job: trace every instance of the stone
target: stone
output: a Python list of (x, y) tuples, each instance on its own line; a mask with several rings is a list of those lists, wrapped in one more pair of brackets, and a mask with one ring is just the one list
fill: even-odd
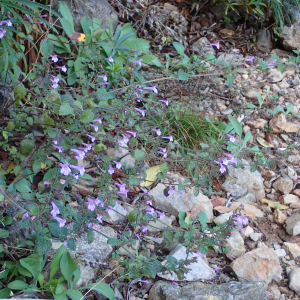
[(220, 206), (225, 206), (225, 205), (227, 201), (227, 199), (226, 198), (218, 197), (213, 197), (215, 198), (211, 198), (210, 200), (213, 206), (213, 207)]
[(280, 72), (282, 71), (275, 69), (271, 69), (268, 74), (268, 81), (271, 82), (279, 82), (284, 78), (285, 74), (283, 73)]
[(296, 260), (299, 258), (300, 258), (300, 248), (297, 243), (292, 243), (284, 242), (282, 247), (284, 248), (289, 255), (291, 259)]
[(281, 293), (277, 285), (278, 284), (272, 283), (274, 284), (270, 284), (268, 287), (266, 294), (269, 294), (268, 299), (275, 300), (280, 300), (281, 294)]
[[(107, 264), (107, 260), (113, 250), (113, 247), (107, 243), (108, 238), (116, 238), (117, 234), (112, 228), (99, 225), (100, 227), (95, 234), (93, 242), (89, 244), (87, 237), (87, 233), (83, 233), (79, 235), (71, 235), (70, 238), (74, 238), (76, 246), (76, 250), (74, 251), (68, 249), (72, 258), (75, 259), (76, 263), (79, 267), (81, 272), (80, 278), (75, 287), (76, 288), (86, 285), (93, 282), (99, 271), (100, 267)], [(63, 244), (59, 242), (52, 241), (52, 247), (50, 253), (53, 252), (54, 253)], [(67, 226), (70, 231), (72, 230), (72, 224), (68, 224)]]
[(201, 282), (196, 282), (182, 286), (184, 287), (174, 285), (170, 282), (162, 281), (157, 281), (150, 290), (148, 300), (160, 300), (164, 299), (171, 300), (259, 300), (263, 299), (267, 289), (267, 284), (264, 282), (241, 282), (231, 281), (226, 283), (214, 285), (209, 284), (205, 284)]
[(287, 215), (283, 212), (280, 210), (276, 209), (274, 212), (274, 222), (278, 224), (283, 225), (287, 219)]
[(287, 233), (293, 236), (294, 236), (300, 233), (300, 213), (298, 212), (299, 213), (295, 213), (286, 220), (286, 225), (285, 229)]
[[(187, 256), (187, 248), (179, 244), (169, 255), (179, 260), (183, 260), (196, 258), (194, 262), (187, 263), (185, 266), (187, 271), (182, 278), (178, 278), (177, 274), (173, 271), (169, 271), (159, 272), (157, 275), (162, 278), (173, 281), (187, 281), (206, 280), (210, 280), (217, 276), (216, 275), (215, 271), (211, 268), (209, 266), (202, 257), (200, 257), (195, 253), (189, 253)], [(168, 262), (166, 260), (161, 263), (164, 265)]]
[(239, 232), (234, 232), (230, 237), (226, 239), (225, 244), (227, 248), (228, 246), (228, 252), (226, 255), (229, 259), (233, 260), (243, 255), (246, 251), (244, 244), (244, 241), (242, 237)]
[(164, 217), (164, 219), (160, 220), (160, 219), (155, 222), (154, 221), (150, 221), (148, 224), (148, 231), (151, 232), (157, 232), (162, 231), (167, 228), (171, 226), (172, 222), (172, 219), (168, 217)]
[(294, 291), (300, 296), (300, 268), (295, 268), (290, 272), (288, 276), (289, 278), (289, 288)]
[(113, 159), (118, 159), (116, 158), (120, 159), (124, 157), (128, 154), (129, 154), (129, 150), (128, 150), (124, 148), (119, 147), (119, 149), (112, 148), (108, 148), (107, 151), (107, 155), (109, 156)]
[(249, 218), (253, 220), (257, 219), (255, 218), (260, 218), (264, 216), (264, 215), (263, 211), (257, 208), (256, 206), (247, 204), (243, 203), (244, 209), (242, 210), (242, 214), (247, 216)]
[(107, 212), (107, 209), (104, 213), (104, 214), (106, 217), (105, 221), (111, 224), (118, 224), (122, 222), (127, 219), (128, 214), (127, 210), (124, 209), (123, 206), (117, 203), (115, 205), (112, 209)]
[(178, 11), (178, 8), (175, 6), (168, 3), (164, 3), (164, 10), (174, 11)]
[(264, 247), (259, 248), (246, 253), (242, 256), (233, 261), (230, 265), (240, 281), (244, 281), (244, 280), (252, 282), (260, 281), (264, 281), (268, 284), (273, 280), (279, 282), (282, 278), (281, 274), (282, 270), (280, 264), (280, 262), (275, 252), (272, 248)]
[(263, 199), (265, 196), (263, 181), (261, 174), (256, 170), (255, 172), (251, 172), (249, 163), (242, 159), (243, 164), (240, 168), (236, 168), (232, 165), (227, 166), (226, 180), (222, 185), (222, 189), (226, 191), (226, 192), (235, 193), (243, 195), (247, 193), (252, 193), (255, 197), (257, 201)]
[[(103, 0), (86, 0), (84, 1), (76, 0), (76, 2), (73, 0), (63, 0), (68, 6), (73, 17), (74, 23), (74, 28), (76, 32), (82, 32), (82, 28), (80, 22), (82, 18), (88, 16), (91, 20), (94, 18), (99, 18), (101, 25), (108, 29), (109, 26), (108, 19), (111, 19), (114, 30), (117, 26), (118, 22), (118, 16), (117, 12), (113, 9), (107, 1)], [(53, 0), (53, 8), (58, 6), (58, 0)], [(77, 4), (75, 7), (75, 2)]]
[(288, 194), (292, 191), (293, 187), (293, 183), (292, 179), (286, 178), (281, 178), (279, 179), (273, 183), (273, 188), (277, 191), (279, 191), (286, 195)]
[(269, 124), (271, 128), (272, 126), (272, 132), (275, 133), (282, 133), (284, 130), (287, 122), (286, 118), (284, 114), (280, 112), (281, 113), (276, 114), (270, 121)]
[(140, 246), (140, 241), (138, 240), (137, 239), (135, 245), (129, 244), (131, 245), (125, 245), (119, 248), (120, 254), (120, 255), (129, 256), (127, 257), (134, 256), (138, 250)]
[(289, 155), (289, 157), (287, 159), (288, 162), (296, 165), (300, 162), (300, 155)]
[(219, 216), (215, 217), (213, 221), (216, 225), (226, 223), (224, 222), (228, 221), (233, 214), (233, 212), (227, 212), (229, 213), (220, 214)]
[(127, 155), (120, 160), (120, 161), (122, 164), (123, 165), (124, 165), (126, 169), (130, 169), (134, 167), (136, 162), (136, 159), (131, 155)]
[(258, 119), (251, 121), (246, 122), (246, 124), (252, 128), (259, 129), (263, 129), (268, 122), (267, 121), (267, 120), (259, 118), (260, 119)]
[[(149, 196), (153, 198), (153, 205), (155, 208), (174, 215), (177, 216), (180, 211), (190, 211), (193, 219), (195, 219), (200, 211), (203, 211), (207, 214), (208, 222), (212, 222), (213, 218), (213, 206), (211, 202), (208, 197), (204, 195), (200, 192), (196, 197), (194, 194), (193, 189), (186, 188), (184, 196), (180, 191), (175, 191), (173, 195), (169, 195), (165, 196), (164, 191), (167, 185), (160, 183), (149, 192)], [(166, 177), (174, 180), (178, 183), (184, 181), (184, 177), (178, 174), (169, 172)]]
[(261, 171), (261, 175), (269, 179), (273, 178), (276, 175), (274, 171), (268, 170), (266, 170), (262, 168)]
[(256, 203), (256, 199), (254, 195), (255, 194), (249, 193), (248, 194), (244, 196), (237, 199), (238, 202), (245, 204), (252, 204)]
[(282, 258), (286, 256), (286, 251), (283, 249), (278, 249), (274, 250), (276, 254), (279, 258)]
[(273, 49), (270, 54), (272, 55), (270, 56), (275, 55), (277, 55), (278, 57), (282, 56), (280, 57), (287, 57), (291, 54), (289, 53), (291, 52), (280, 49)]
[(260, 241), (262, 236), (262, 234), (257, 232), (256, 232), (252, 234), (251, 233), (250, 238), (255, 242)]
[(211, 47), (209, 40), (205, 37), (202, 37), (191, 45), (191, 50), (195, 52), (196, 54), (200, 54), (204, 55), (211, 54), (215, 55), (216, 54), (215, 50), (212, 45)]
[(270, 52), (272, 43), (271, 42), (271, 34), (269, 30), (265, 28), (262, 30), (261, 30), (257, 37), (257, 48), (262, 51), (266, 52)]
[(279, 35), (281, 43), (286, 50), (291, 51), (300, 48), (300, 39), (299, 35), (300, 29), (300, 22), (298, 21), (299, 22), (295, 22), (291, 27), (285, 26), (284, 27), (280, 33)]
[(300, 127), (296, 124), (289, 122), (288, 121), (284, 129), (284, 132), (289, 133), (294, 133), (298, 132), (299, 128)]
[(280, 197), (280, 201), (283, 203), (281, 204), (288, 205), (292, 203), (299, 203), (300, 200), (298, 196), (291, 194), (287, 194), (285, 195), (284, 195)]
[(249, 88), (244, 88), (244, 91), (242, 93), (244, 96), (250, 99), (258, 100), (257, 99), (257, 92), (258, 92), (257, 90), (253, 90)]
[(243, 62), (244, 62), (244, 58), (243, 55), (239, 54), (236, 54), (223, 52), (218, 56), (218, 60), (221, 61), (223, 61), (230, 65), (234, 66), (239, 65)]
[(247, 238), (248, 237), (253, 233), (254, 233), (254, 231), (252, 227), (248, 226), (245, 228), (244, 234)]

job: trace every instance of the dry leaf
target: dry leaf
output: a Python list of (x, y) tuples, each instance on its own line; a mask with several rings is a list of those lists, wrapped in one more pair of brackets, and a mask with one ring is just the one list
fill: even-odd
[(151, 167), (145, 171), (147, 176), (146, 175), (145, 181), (144, 181), (139, 185), (142, 187), (146, 187), (150, 186), (156, 181), (157, 177), (157, 175), (160, 171), (161, 164), (156, 166)]
[(281, 204), (277, 202), (272, 201), (267, 199), (262, 199), (261, 202), (263, 203), (267, 203), (271, 208), (278, 209), (288, 209), (289, 207), (290, 206), (286, 206)]
[(266, 147), (274, 147), (274, 146), (273, 144), (268, 142), (262, 138), (260, 136), (259, 138), (258, 136), (257, 141), (261, 146)]
[(217, 206), (213, 208), (215, 210), (219, 212), (220, 213), (227, 213), (233, 211), (235, 211), (241, 204), (242, 203), (234, 202), (230, 207), (222, 206)]
[(76, 32), (74, 32), (70, 35), (70, 39), (73, 40), (80, 42), (84, 42), (85, 40), (85, 34)]

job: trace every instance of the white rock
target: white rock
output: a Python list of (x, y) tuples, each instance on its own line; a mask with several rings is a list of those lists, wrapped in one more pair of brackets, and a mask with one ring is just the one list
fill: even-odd
[(251, 235), (253, 232), (254, 234), (254, 231), (252, 227), (248, 226), (247, 226), (245, 230), (244, 235), (247, 237)]
[(233, 212), (227, 212), (229, 213), (224, 213), (214, 218), (214, 220), (213, 220), (215, 224), (222, 224), (229, 220), (230, 218), (233, 214)]
[(236, 234), (232, 234), (231, 237), (227, 238), (226, 241), (226, 247), (228, 247), (228, 250), (227, 257), (233, 260), (243, 255), (246, 251), (244, 244), (244, 241), (242, 237), (239, 232), (233, 232)]
[(283, 249), (276, 249), (275, 252), (278, 257), (281, 258), (286, 256), (286, 251)]
[(254, 242), (256, 242), (260, 240), (261, 240), (261, 238), (262, 234), (260, 233), (254, 232), (256, 233), (251, 234), (250, 237)]
[(300, 247), (296, 244), (298, 243), (292, 243), (284, 242), (283, 244), (283, 248), (286, 250), (289, 255), (293, 260), (297, 260), (300, 256)]
[(157, 220), (156, 222), (152, 221), (151, 220), (148, 224), (148, 231), (151, 232), (157, 232), (162, 231), (167, 228), (171, 226), (172, 223), (172, 219), (168, 217), (165, 217), (165, 218), (161, 220)]
[[(203, 258), (194, 253), (189, 253), (187, 257), (187, 248), (179, 244), (170, 254), (170, 255), (178, 260), (182, 260), (196, 258), (196, 262), (189, 263), (185, 267), (189, 270), (184, 275), (182, 279), (179, 279), (176, 273), (172, 271), (161, 272), (156, 275), (167, 280), (176, 281), (190, 281), (205, 280), (209, 280), (213, 279), (216, 275), (213, 269), (209, 267), (209, 265), (205, 262)], [(166, 260), (161, 263), (165, 265), (167, 261)]]
[(113, 208), (113, 210), (108, 210), (110, 211), (104, 213), (107, 219), (104, 221), (106, 221), (111, 224), (117, 224), (123, 221), (127, 218), (128, 214), (128, 213), (123, 207), (123, 206), (116, 203), (116, 204)]
[(294, 268), (289, 274), (289, 287), (299, 295), (300, 295), (300, 268)]
[(299, 213), (295, 213), (290, 217), (286, 220), (286, 227), (285, 229), (287, 233), (293, 236), (294, 236), (300, 233), (300, 213), (298, 212)]

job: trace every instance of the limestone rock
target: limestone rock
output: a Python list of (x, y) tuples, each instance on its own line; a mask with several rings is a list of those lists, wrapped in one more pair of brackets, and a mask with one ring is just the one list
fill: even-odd
[(285, 213), (280, 210), (275, 210), (274, 213), (274, 222), (281, 225), (284, 224), (287, 219), (287, 217)]
[(214, 46), (211, 46), (209, 41), (206, 37), (202, 37), (191, 45), (191, 50), (195, 52), (196, 54), (200, 54), (204, 55), (211, 54), (215, 55), (216, 53), (213, 47)]
[[(183, 278), (179, 279), (176, 273), (172, 271), (167, 271), (158, 273), (157, 275), (162, 278), (173, 281), (188, 281), (205, 280), (209, 280), (215, 277), (216, 275), (215, 271), (205, 262), (203, 258), (194, 253), (189, 253), (187, 257), (187, 248), (179, 244), (169, 255), (179, 260), (191, 259), (196, 258), (195, 262), (188, 263), (185, 267), (189, 270), (184, 274)], [(162, 264), (166, 264), (166, 261), (163, 261)]]
[(230, 265), (240, 281), (246, 280), (251, 282), (262, 281), (269, 283), (273, 280), (279, 282), (282, 278), (281, 274), (282, 270), (280, 264), (280, 262), (275, 252), (272, 248), (265, 247), (261, 247), (248, 252), (234, 261)]
[(294, 291), (300, 296), (300, 268), (295, 268), (290, 272), (288, 276), (289, 278), (289, 287)]
[(168, 217), (164, 217), (164, 219), (160, 220), (155, 221), (157, 222), (151, 221), (148, 224), (148, 231), (151, 232), (157, 232), (162, 231), (172, 225), (172, 219)]
[(290, 27), (285, 26), (280, 33), (280, 39), (284, 48), (289, 51), (300, 48), (300, 39), (299, 35), (300, 29), (300, 21), (296, 22)]
[(233, 212), (229, 212), (227, 213), (221, 214), (218, 216), (214, 218), (213, 222), (216, 224), (222, 224), (229, 220), (230, 218), (233, 214)]
[(260, 119), (258, 119), (251, 121), (246, 122), (246, 124), (252, 128), (259, 129), (263, 129), (268, 122), (264, 119), (258, 118)]
[(270, 52), (271, 48), (271, 34), (269, 30), (265, 28), (258, 34), (257, 39), (257, 46), (259, 50), (266, 52)]
[(283, 249), (285, 249), (287, 253), (288, 253), (291, 258), (291, 259), (296, 260), (300, 257), (300, 247), (296, 244), (298, 243), (292, 243), (284, 242), (283, 245)]
[(291, 194), (285, 194), (287, 195), (283, 195), (280, 199), (282, 203), (282, 204), (287, 205), (291, 204), (292, 203), (299, 203), (300, 201), (298, 196)]
[(271, 69), (268, 75), (268, 81), (271, 82), (276, 83), (274, 82), (279, 82), (284, 78), (285, 74), (283, 73), (280, 72), (282, 71), (275, 69)]
[(286, 227), (285, 229), (287, 233), (293, 236), (294, 236), (300, 233), (300, 213), (298, 212), (299, 213), (295, 213), (290, 217), (286, 220)]
[(188, 284), (182, 287), (173, 285), (171, 282), (161, 281), (157, 281), (152, 287), (149, 294), (149, 300), (159, 300), (163, 299), (172, 300), (259, 300), (263, 299), (267, 289), (267, 284), (264, 282), (238, 282), (232, 281), (227, 283), (214, 285), (206, 284), (199, 282)]
[[(208, 218), (208, 222), (212, 222), (213, 218), (213, 207), (211, 202), (208, 197), (200, 193), (196, 196), (194, 195), (193, 190), (186, 188), (184, 196), (180, 191), (175, 191), (174, 195), (169, 195), (165, 196), (164, 191), (166, 187), (164, 184), (160, 183), (148, 193), (153, 198), (153, 205), (155, 208), (174, 215), (177, 216), (180, 211), (190, 211), (193, 218), (197, 218), (197, 214), (201, 211), (205, 212)], [(176, 183), (184, 180), (184, 178), (180, 175), (172, 173), (166, 174), (171, 178), (176, 179)]]
[(228, 252), (226, 255), (229, 259), (233, 260), (243, 255), (246, 251), (244, 244), (244, 241), (242, 237), (239, 232), (234, 232), (230, 237), (226, 239), (226, 247), (228, 247)]
[(220, 53), (222, 54), (218, 56), (218, 60), (221, 61), (223, 61), (230, 65), (237, 66), (235, 65), (240, 65), (243, 61), (244, 63), (244, 59), (243, 55), (239, 54), (227, 53), (223, 52), (224, 53)]
[(226, 179), (221, 188), (227, 192), (241, 194), (251, 193), (255, 195), (256, 200), (260, 200), (265, 197), (265, 193), (261, 174), (257, 171), (251, 172), (249, 163), (242, 159), (243, 166), (239, 168), (235, 168), (233, 165), (229, 165), (227, 168), (228, 171), (226, 175)]
[(255, 197), (252, 193), (248, 193), (248, 194), (242, 197), (238, 198), (238, 200), (237, 201), (244, 204), (250, 204), (250, 205), (255, 203), (256, 202), (256, 198)]
[(106, 221), (111, 224), (118, 224), (122, 222), (127, 218), (128, 214), (128, 213), (123, 207), (123, 206), (117, 203), (116, 203), (112, 210), (107, 211), (107, 209), (104, 213), (104, 214), (106, 217), (105, 221)]
[(288, 194), (292, 191), (293, 187), (293, 183), (292, 179), (286, 178), (280, 178), (273, 184), (273, 188), (277, 191), (279, 191), (286, 195), (287, 194)]

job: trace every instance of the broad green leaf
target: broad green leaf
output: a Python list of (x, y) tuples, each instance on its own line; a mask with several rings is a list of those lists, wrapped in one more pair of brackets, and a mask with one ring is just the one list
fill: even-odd
[(90, 18), (91, 17), (86, 16), (82, 18), (80, 22), (84, 33), (86, 35), (88, 35), (90, 30), (90, 27), (92, 27), (92, 22)]
[(64, 102), (60, 107), (59, 111), (59, 115), (63, 116), (67, 115), (74, 114), (74, 110), (73, 109), (68, 102)]
[(2, 221), (5, 226), (7, 226), (11, 224), (13, 220), (11, 216), (5, 216)]
[(288, 103), (287, 108), (286, 114), (287, 114), (291, 113), (294, 109), (294, 106), (290, 103)]
[(68, 296), (73, 300), (79, 300), (83, 299), (83, 295), (79, 290), (69, 289), (67, 290), (65, 290), (65, 294)]
[(82, 114), (80, 118), (80, 121), (85, 124), (86, 124), (94, 120), (95, 119), (94, 114), (92, 111), (92, 109), (89, 109), (85, 110)]
[(16, 189), (21, 193), (26, 193), (31, 192), (31, 185), (29, 181), (26, 179), (24, 178), (22, 179), (15, 184)]
[(22, 140), (20, 144), (21, 152), (23, 155), (27, 156), (34, 150), (35, 144), (34, 140), (30, 139), (26, 139)]
[(160, 68), (161, 68), (165, 67), (163, 65), (155, 55), (145, 55), (143, 56), (142, 57), (142, 62), (147, 64), (151, 64), (156, 66)]
[(139, 185), (140, 181), (140, 179), (135, 176), (131, 175), (130, 174), (129, 181), (129, 185), (131, 186), (135, 186)]
[(247, 103), (247, 108), (251, 108), (249, 109), (253, 108), (257, 108), (257, 106), (251, 103)]
[(68, 287), (71, 288), (73, 288), (73, 283), (72, 281), (73, 273), (78, 267), (75, 262), (72, 258), (69, 252), (64, 252), (61, 257), (60, 262), (60, 269), (63, 276), (64, 276), (68, 283)]
[(72, 32), (68, 33), (69, 28), (66, 29), (62, 23), (62, 25), (67, 34), (69, 35), (75, 31), (74, 28), (74, 24), (73, 17), (67, 4), (63, 1), (59, 1), (59, 11), (62, 15), (64, 17), (60, 19), (60, 22), (63, 18), (64, 19), (69, 22), (70, 30)]
[(146, 154), (145, 152), (139, 149), (136, 149), (134, 152), (134, 157), (138, 162), (143, 160)]
[(230, 89), (232, 86), (234, 81), (234, 77), (231, 75), (229, 75), (226, 80), (225, 82), (228, 86)]
[(136, 221), (137, 213), (137, 212), (138, 211), (134, 210), (130, 212), (128, 216), (128, 221), (131, 223)]
[(173, 42), (173, 45), (174, 47), (181, 57), (182, 59), (184, 54), (185, 49), (183, 45), (177, 42)]
[(238, 120), (235, 118), (231, 116), (227, 117), (229, 118), (230, 122), (234, 129), (235, 133), (239, 135), (240, 138), (242, 134), (242, 127)]
[(87, 233), (87, 238), (88, 244), (91, 244), (94, 240), (95, 234), (94, 230), (89, 230)]
[(20, 262), (15, 266), (17, 267), (18, 271), (21, 275), (29, 277), (33, 277), (32, 273), (28, 271), (25, 267), (22, 266)]
[(16, 281), (10, 282), (7, 286), (7, 287), (13, 290), (21, 290), (26, 289), (29, 285), (23, 281), (19, 280), (14, 280)]
[(64, 286), (62, 284), (58, 284), (56, 287), (55, 292), (55, 294), (59, 295), (60, 294), (64, 291)]
[(107, 243), (113, 246), (120, 246), (121, 244), (120, 240), (119, 240), (116, 238), (109, 238), (107, 241)]
[(182, 70), (184, 69), (179, 69), (178, 74), (178, 79), (181, 80), (187, 80), (189, 77), (189, 75)]
[(27, 93), (27, 89), (22, 85), (17, 85), (14, 90), (14, 96), (16, 101), (20, 101), (26, 94)]
[(0, 299), (8, 299), (10, 295), (10, 289), (8, 288), (2, 288), (4, 289), (0, 289)]
[(206, 213), (204, 211), (200, 211), (198, 214), (198, 219), (203, 229), (204, 229), (204, 231), (207, 226), (208, 219)]
[(51, 281), (56, 272), (59, 270), (60, 266), (60, 261), (63, 254), (67, 252), (67, 247), (66, 249), (65, 245), (61, 245), (60, 247), (54, 256), (51, 263), (50, 273), (50, 277), (49, 281)]
[(160, 171), (163, 173), (165, 173), (169, 171), (169, 167), (167, 163), (163, 163), (160, 167)]
[(25, 258), (20, 259), (20, 264), (30, 272), (33, 276), (36, 279), (41, 272), (44, 266), (46, 261), (43, 257), (43, 256), (37, 254), (33, 254)]
[(106, 297), (111, 300), (115, 300), (115, 297), (114, 292), (110, 286), (102, 282), (98, 282), (97, 284), (95, 283), (90, 284), (86, 286), (79, 288), (80, 289), (91, 289), (96, 291), (102, 294)]
[(263, 100), (260, 94), (261, 93), (256, 92), (257, 98), (258, 98), (259, 106), (260, 108), (262, 106)]
[(10, 271), (9, 269), (5, 269), (7, 270), (0, 271), (0, 279), (4, 279), (8, 277), (7, 276)]

